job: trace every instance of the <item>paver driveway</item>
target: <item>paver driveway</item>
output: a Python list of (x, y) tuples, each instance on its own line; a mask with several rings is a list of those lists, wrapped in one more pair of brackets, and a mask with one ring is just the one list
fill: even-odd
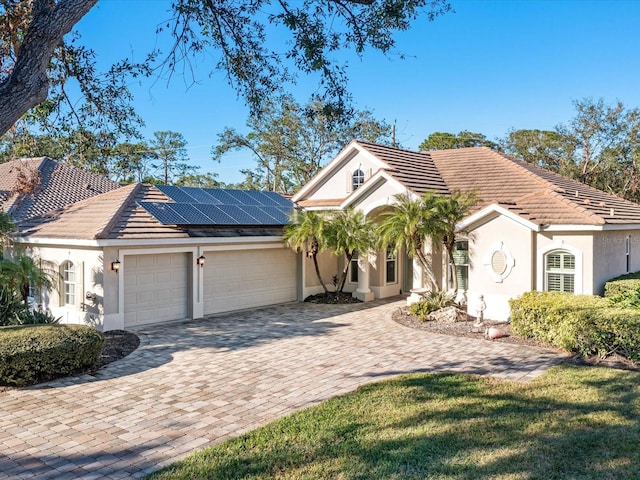
[(521, 381), (530, 380), (561, 359), (560, 355), (548, 350), (415, 331), (391, 321), (391, 312), (402, 303), (378, 301), (366, 304), (332, 306), (305, 304), (294, 304), (265, 308), (205, 320), (139, 330), (142, 346), (128, 357), (93, 374), (0, 393), (0, 478), (136, 478), (203, 447), (237, 435), (297, 409), (352, 390), (365, 383), (404, 373), (434, 371), (472, 372)]

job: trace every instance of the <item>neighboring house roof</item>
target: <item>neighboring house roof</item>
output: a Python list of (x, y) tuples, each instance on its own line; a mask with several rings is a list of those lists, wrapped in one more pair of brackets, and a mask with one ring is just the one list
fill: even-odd
[[(53, 210), (120, 188), (119, 184), (101, 175), (95, 174), (63, 163), (57, 162), (47, 157), (11, 161), (0, 165), (0, 207), (7, 212), (18, 222), (41, 215)], [(31, 194), (23, 195), (11, 192), (15, 190), (19, 175), (35, 175), (38, 184)]]

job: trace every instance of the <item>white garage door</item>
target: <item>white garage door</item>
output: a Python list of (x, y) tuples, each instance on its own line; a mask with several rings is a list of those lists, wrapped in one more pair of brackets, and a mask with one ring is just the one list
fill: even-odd
[(169, 253), (167, 254), (124, 256), (124, 328), (143, 325), (160, 323), (187, 318), (188, 310), (187, 253)]
[(269, 249), (205, 252), (206, 261), (204, 275), (204, 313), (209, 314), (283, 303), (296, 300), (296, 255), (292, 250), (283, 249)]

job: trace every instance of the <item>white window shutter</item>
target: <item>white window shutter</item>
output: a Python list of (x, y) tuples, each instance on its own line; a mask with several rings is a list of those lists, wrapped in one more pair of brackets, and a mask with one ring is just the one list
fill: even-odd
[[(47, 299), (47, 303), (51, 306), (57, 307), (61, 305), (60, 301), (63, 289), (62, 281), (62, 277), (60, 269), (60, 265), (52, 263), (50, 267), (54, 277), (52, 284), (52, 288), (47, 291), (46, 295)], [(45, 303), (44, 307), (46, 310), (47, 304)]]
[(76, 285), (75, 288), (75, 305), (77, 309), (82, 310), (82, 305), (85, 300), (84, 277), (84, 262), (76, 262), (75, 265)]

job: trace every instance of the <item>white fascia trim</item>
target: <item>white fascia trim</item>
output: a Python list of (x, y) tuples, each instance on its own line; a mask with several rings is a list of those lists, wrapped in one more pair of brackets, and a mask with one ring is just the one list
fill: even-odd
[(629, 230), (640, 230), (640, 224), (606, 224), (601, 227), (601, 230), (610, 231), (614, 231), (618, 230), (622, 231)]
[(26, 240), (22, 238), (20, 243), (38, 245), (67, 246), (94, 247), (133, 247), (137, 246), (142, 248), (151, 247), (157, 247), (173, 245), (206, 245), (211, 244), (215, 245), (238, 244), (273, 243), (282, 243), (282, 236), (250, 236), (246, 237), (195, 237), (163, 239), (134, 239), (128, 240), (118, 239), (98, 240), (56, 239), (39, 238)]
[(541, 226), (541, 231), (550, 232), (558, 232), (581, 231), (602, 231), (605, 227), (602, 225), (576, 225), (564, 224), (562, 225), (545, 225)]
[(539, 231), (540, 229), (539, 225), (535, 224), (504, 208), (496, 204), (491, 204), (460, 222), (457, 226), (457, 230), (463, 230), (468, 228), (468, 227), (481, 220), (485, 217), (495, 213), (506, 217), (517, 223), (526, 227), (533, 231)]
[[(407, 190), (405, 186), (392, 177), (385, 170), (380, 170), (370, 178), (343, 201), (339, 208), (344, 209), (357, 202), (358, 199), (362, 197), (370, 194), (386, 183), (390, 183), (399, 194), (406, 193), (412, 197), (419, 198), (414, 194)], [(387, 201), (386, 203), (390, 204), (394, 202)]]
[(335, 171), (340, 168), (343, 162), (347, 161), (359, 154), (364, 155), (380, 168), (390, 168), (387, 164), (383, 162), (358, 144), (357, 140), (352, 140), (338, 153), (336, 157), (332, 160), (313, 178), (300, 190), (290, 199), (295, 203), (316, 189), (322, 182), (326, 178), (334, 174)]

